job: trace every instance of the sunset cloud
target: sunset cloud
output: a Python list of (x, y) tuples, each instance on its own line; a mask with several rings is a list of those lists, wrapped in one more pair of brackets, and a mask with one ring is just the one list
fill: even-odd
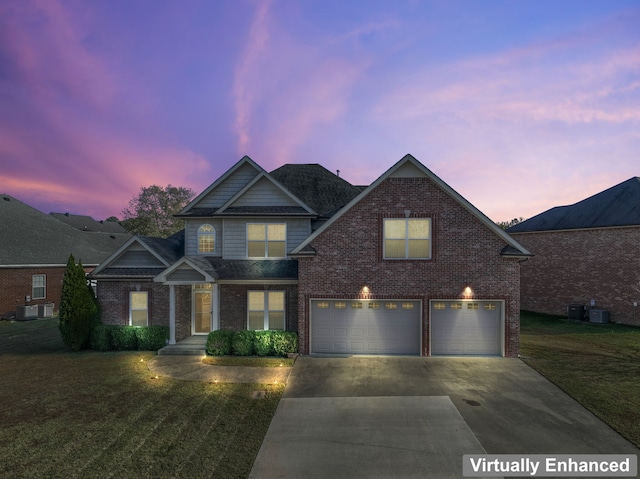
[(55, 0), (26, 0), (0, 3), (0, 190), (42, 209), (95, 215), (99, 219), (118, 214), (141, 186), (174, 184), (201, 191), (246, 153), (269, 171), (285, 163), (319, 163), (355, 184), (369, 184), (406, 153), (411, 153), (494, 220), (533, 215), (553, 206), (571, 203), (638, 174), (637, 153), (640, 149), (640, 11), (635, 1), (563, 3), (551, 9), (529, 0), (506, 9), (502, 3), (452, 2), (322, 2), (195, 0), (181, 5), (131, 2)]

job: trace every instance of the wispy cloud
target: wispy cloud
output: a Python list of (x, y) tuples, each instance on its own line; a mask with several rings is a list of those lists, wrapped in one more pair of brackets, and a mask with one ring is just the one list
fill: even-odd
[(265, 53), (269, 37), (269, 14), (271, 6), (271, 0), (259, 1), (251, 26), (248, 31), (249, 35), (245, 48), (240, 58), (236, 69), (233, 90), (235, 110), (235, 128), (238, 139), (238, 149), (240, 154), (246, 154), (251, 140), (251, 116), (255, 101), (254, 87), (255, 83), (260, 81), (262, 63), (259, 58)]

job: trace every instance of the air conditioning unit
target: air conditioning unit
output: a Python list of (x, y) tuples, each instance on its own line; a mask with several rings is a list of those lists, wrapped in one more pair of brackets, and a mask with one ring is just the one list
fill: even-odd
[(605, 323), (609, 322), (609, 311), (605, 310), (595, 309), (591, 309), (589, 315), (589, 321), (593, 323)]

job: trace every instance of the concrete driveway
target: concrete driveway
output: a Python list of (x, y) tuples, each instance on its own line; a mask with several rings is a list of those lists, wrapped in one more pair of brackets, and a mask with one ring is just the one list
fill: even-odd
[(462, 477), (462, 455), (468, 454), (640, 454), (636, 448), (588, 411), (520, 360), (500, 358), (448, 358), (358, 357), (334, 358), (300, 357), (296, 362), (283, 396), (253, 467), (250, 478), (422, 477), (453, 478)]

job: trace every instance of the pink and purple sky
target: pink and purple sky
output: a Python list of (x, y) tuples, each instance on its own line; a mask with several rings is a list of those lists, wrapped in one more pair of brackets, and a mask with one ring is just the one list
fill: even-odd
[(7, 0), (0, 2), (0, 190), (40, 210), (91, 215), (98, 220), (118, 215), (143, 186), (168, 184), (189, 187), (199, 193), (245, 154), (269, 171), (285, 163), (319, 163), (355, 184), (369, 184), (409, 152), (496, 222), (535, 215), (551, 207), (570, 204), (640, 174), (640, 5), (637, 0), (490, 1), (284, 0)]

